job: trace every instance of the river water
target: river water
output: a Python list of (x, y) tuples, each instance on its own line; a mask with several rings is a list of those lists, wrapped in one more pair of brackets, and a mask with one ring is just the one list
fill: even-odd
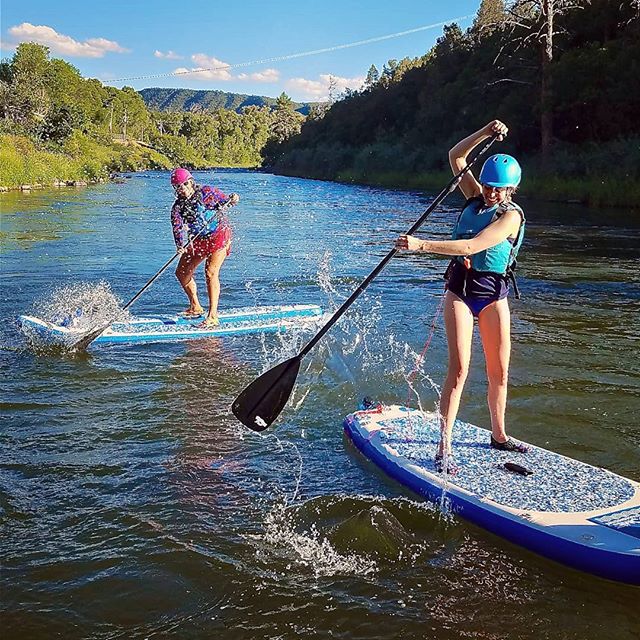
[[(343, 436), (341, 422), (365, 394), (389, 403), (418, 403), (431, 410), (444, 374), (446, 354), (442, 320), (436, 318), (434, 335), (411, 392), (406, 380), (427, 340), (441, 296), (444, 259), (403, 255), (395, 258), (304, 362), (294, 396), (277, 423), (260, 435), (243, 428), (228, 411), (235, 395), (259, 373), (299, 351), (312, 332), (132, 346), (96, 346), (83, 356), (34, 351), (26, 344), (14, 321), (20, 313), (39, 311), (57, 288), (104, 281), (121, 300), (128, 300), (174, 252), (167, 213), (173, 197), (165, 173), (144, 173), (110, 184), (81, 189), (2, 194), (2, 424), (0, 433), (1, 603), (5, 638), (477, 638), (637, 639), (640, 633), (640, 590), (576, 572), (521, 549), (423, 501), (375, 469)], [(529, 222), (519, 273), (522, 300), (513, 302), (514, 338), (508, 423), (513, 436), (640, 481), (640, 304), (638, 220), (625, 211), (596, 211), (577, 206), (523, 201)], [(344, 300), (428, 205), (428, 195), (229, 170), (198, 174), (198, 179), (241, 194), (242, 202), (232, 213), (235, 235), (233, 252), (223, 267), (222, 308), (267, 304), (318, 303), (330, 311)], [(133, 307), (137, 315), (176, 312), (186, 307), (176, 281), (169, 271)], [(477, 342), (460, 418), (487, 426), (482, 351)], [(456, 195), (424, 225), (426, 233), (446, 237), (460, 202)]]

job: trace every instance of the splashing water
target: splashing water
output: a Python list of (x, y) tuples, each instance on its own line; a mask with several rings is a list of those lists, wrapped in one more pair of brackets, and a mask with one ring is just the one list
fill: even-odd
[(85, 330), (101, 323), (116, 320), (125, 320), (129, 314), (121, 309), (121, 300), (111, 291), (109, 283), (102, 281), (97, 283), (82, 283), (61, 287), (53, 291), (49, 297), (37, 304), (38, 315), (47, 321), (65, 326), (72, 324), (74, 328)]
[[(34, 315), (49, 323), (68, 328), (69, 332), (62, 340), (59, 346), (69, 347), (76, 343), (83, 335), (101, 326), (107, 325), (117, 321), (126, 321), (130, 319), (129, 313), (121, 308), (122, 301), (112, 292), (109, 283), (101, 281), (97, 283), (78, 283), (57, 288), (46, 298), (37, 302), (34, 306)], [(28, 336), (37, 344), (38, 336)]]
[[(354, 554), (341, 554), (334, 548), (329, 540), (319, 532), (313, 523), (308, 531), (300, 532), (296, 531), (293, 514), (284, 503), (277, 503), (266, 517), (265, 525), (266, 529), (262, 540), (266, 545), (269, 553), (273, 553), (278, 549), (285, 553), (294, 564), (311, 569), (316, 577), (344, 574), (351, 575), (371, 575), (377, 571), (377, 565), (373, 560)], [(293, 551), (294, 557), (289, 556)]]
[(331, 258), (332, 256), (330, 251), (326, 251), (319, 262), (317, 276), (318, 284), (320, 288), (328, 297), (328, 301), (329, 307), (335, 307), (335, 299), (339, 294), (332, 282), (331, 271)]

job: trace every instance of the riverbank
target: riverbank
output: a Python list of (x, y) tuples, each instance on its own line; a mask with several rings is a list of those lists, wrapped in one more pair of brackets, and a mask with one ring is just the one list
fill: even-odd
[(0, 135), (0, 191), (17, 190), (27, 190), (46, 187), (75, 186), (106, 181), (115, 172), (144, 170), (149, 169), (168, 169), (172, 167), (169, 158), (153, 149), (135, 144), (101, 143), (78, 132), (74, 132), (65, 143), (57, 148), (36, 145), (31, 139), (25, 136), (6, 134)]
[[(105, 182), (115, 173), (151, 170), (170, 170), (179, 163), (150, 147), (132, 141), (128, 142), (100, 143), (76, 131), (63, 145), (56, 149), (39, 146), (28, 137), (9, 134), (0, 134), (0, 193), (15, 190), (29, 191), (42, 188), (72, 186), (80, 186)], [(195, 166), (199, 169), (209, 169), (230, 168), (253, 169), (255, 165), (248, 163), (244, 165)]]
[[(57, 149), (37, 146), (29, 137), (0, 133), (0, 192), (15, 190), (27, 191), (49, 187), (80, 186), (105, 182), (113, 173), (149, 170), (170, 170), (175, 164), (170, 158), (154, 149), (137, 143), (101, 143), (75, 131), (64, 144)], [(628, 165), (629, 155), (617, 175), (608, 175), (602, 168), (602, 158), (586, 153), (568, 153), (566, 149), (559, 149), (553, 161), (552, 171), (541, 171), (539, 158), (523, 162), (525, 179), (519, 190), (519, 196), (542, 201), (575, 203), (593, 207), (626, 207), (635, 211), (634, 215), (640, 215), (640, 180)], [(437, 170), (422, 172), (345, 169), (332, 174), (326, 170), (314, 171), (308, 166), (298, 169), (283, 164), (263, 169), (282, 175), (407, 190), (439, 191), (451, 178), (451, 173)], [(214, 167), (196, 167), (201, 169), (222, 168), (254, 169), (252, 165), (223, 165)], [(636, 139), (625, 142), (625, 150), (634, 149), (640, 145)], [(564, 175), (561, 168), (569, 168), (575, 175)], [(605, 150), (603, 156), (612, 155), (610, 148)]]
[[(640, 217), (640, 179), (628, 171), (621, 171), (616, 175), (595, 172), (587, 175), (563, 175), (562, 172), (543, 173), (536, 169), (537, 161), (523, 163), (524, 179), (518, 191), (518, 196), (541, 201), (580, 204), (594, 208), (603, 207), (628, 208), (634, 211), (634, 216)], [(303, 172), (291, 167), (277, 166), (265, 170), (281, 175), (387, 188), (411, 190), (440, 191), (452, 177), (450, 172), (436, 171), (416, 173), (397, 171), (360, 171), (353, 169), (340, 170), (333, 176), (324, 171), (312, 172), (307, 166)]]
[[(633, 137), (600, 144), (592, 143), (580, 145), (557, 143), (546, 163), (537, 155), (516, 154), (523, 167), (523, 181), (519, 189), (519, 196), (542, 201), (582, 204), (591, 207), (625, 207), (635, 211), (634, 216), (640, 217), (640, 137)], [(452, 178), (444, 163), (446, 156), (435, 154), (432, 146), (412, 151), (401, 144), (394, 146), (376, 145), (359, 148), (328, 145), (316, 148), (294, 149), (279, 156), (269, 167), (269, 171), (286, 176), (338, 181), (345, 183), (413, 190), (438, 191)]]
[[(640, 216), (640, 184), (637, 179), (626, 177), (618, 178), (604, 176), (600, 178), (578, 177), (567, 177), (559, 175), (534, 175), (528, 174), (525, 182), (518, 190), (518, 196), (542, 201), (581, 204), (591, 207), (627, 207), (636, 210)], [(338, 174), (336, 181), (346, 183), (412, 190), (440, 191), (451, 178), (451, 173), (439, 172), (409, 175), (396, 172), (384, 172), (362, 175), (349, 171), (343, 171)]]

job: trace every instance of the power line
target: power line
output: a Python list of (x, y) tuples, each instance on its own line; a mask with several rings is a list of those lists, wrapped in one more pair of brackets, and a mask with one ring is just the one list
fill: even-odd
[(386, 35), (320, 49), (251, 61), (232, 64), (227, 64), (217, 67), (176, 71), (167, 73), (147, 75), (116, 79), (110, 81), (111, 83), (160, 78), (199, 73), (234, 69), (256, 65), (278, 62), (298, 58), (310, 56), (364, 45), (400, 37), (446, 25), (458, 21), (474, 17), (473, 14), (454, 18), (449, 20)]

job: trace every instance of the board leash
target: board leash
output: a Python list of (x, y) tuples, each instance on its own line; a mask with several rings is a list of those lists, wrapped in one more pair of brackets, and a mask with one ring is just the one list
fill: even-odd
[[(407, 375), (407, 395), (405, 405), (408, 408), (411, 399), (412, 391), (416, 394), (413, 384), (421, 365), (425, 358), (431, 344), (434, 335), (438, 320), (441, 314), (444, 304), (446, 289), (441, 295), (437, 308), (434, 313), (429, 332), (421, 352), (416, 360), (413, 370)], [(411, 415), (409, 412), (407, 415), (409, 427), (408, 434), (405, 440), (409, 441), (413, 440), (414, 433)]]

